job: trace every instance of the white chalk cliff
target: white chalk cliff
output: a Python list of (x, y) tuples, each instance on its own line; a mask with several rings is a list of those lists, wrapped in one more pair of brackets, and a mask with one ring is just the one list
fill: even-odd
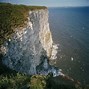
[[(19, 29), (15, 28), (15, 32), (12, 37), (12, 38), (5, 42), (5, 43), (1, 48), (4, 53), (3, 62), (4, 64), (10, 68), (15, 70), (21, 72), (28, 74), (36, 74), (37, 72), (36, 67), (40, 65), (43, 60), (42, 57), (42, 55), (44, 55), (48, 57), (48, 59), (46, 58), (47, 60), (51, 60), (55, 59), (56, 55), (57, 51), (56, 53), (56, 47), (52, 44), (54, 44), (52, 39), (52, 35), (50, 31), (48, 20), (48, 10), (46, 9), (41, 9), (43, 10), (39, 10), (29, 11), (29, 15), (27, 25), (26, 27), (21, 29), (21, 28)], [(46, 64), (46, 70), (48, 66), (47, 65), (47, 61), (45, 65), (44, 63), (44, 67)], [(45, 61), (45, 58), (44, 59)]]

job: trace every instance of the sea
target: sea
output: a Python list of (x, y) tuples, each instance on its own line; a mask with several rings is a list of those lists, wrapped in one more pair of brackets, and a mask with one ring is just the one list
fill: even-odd
[(55, 65), (61, 69), (62, 69), (62, 72), (67, 75), (73, 78), (78, 81), (82, 82), (84, 84), (89, 84), (89, 7), (56, 7), (54, 8), (49, 8), (49, 19), (50, 27), (52, 34), (54, 42), (54, 43), (59, 44), (58, 47), (58, 51), (57, 56), (56, 63)]

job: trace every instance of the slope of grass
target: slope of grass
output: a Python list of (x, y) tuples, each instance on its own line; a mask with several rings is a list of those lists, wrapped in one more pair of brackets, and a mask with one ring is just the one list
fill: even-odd
[(8, 77), (9, 76), (2, 77), (4, 76), (0, 76), (0, 89), (45, 89), (46, 87), (46, 76), (38, 75), (29, 76), (22, 74), (18, 73), (14, 76), (12, 75)]
[(0, 45), (6, 40), (11, 37), (12, 33), (14, 32), (14, 28), (24, 27), (25, 26), (27, 22), (28, 13), (31, 9), (31, 12), (33, 10), (46, 9), (46, 7), (42, 6), (32, 6), (18, 5), (13, 5), (9, 3), (0, 3)]
[(30, 76), (28, 76), (17, 73), (15, 76), (11, 75), (12, 76), (0, 76), (0, 89), (23, 89), (21, 88), (26, 89), (28, 86), (29, 88), (30, 80)]
[(36, 75), (30, 76), (18, 73), (14, 76), (13, 75), (9, 76), (4, 76), (6, 77), (0, 76), (0, 89), (89, 89), (89, 87), (87, 88), (88, 87), (84, 88), (81, 88), (79, 84), (75, 83), (70, 80), (63, 78), (62, 76), (56, 77), (55, 78), (49, 75), (47, 76), (40, 75)]

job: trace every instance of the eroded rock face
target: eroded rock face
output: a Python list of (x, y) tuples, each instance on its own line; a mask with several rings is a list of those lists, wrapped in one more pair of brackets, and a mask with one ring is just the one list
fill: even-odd
[(10, 39), (6, 42), (5, 43), (3, 46), (6, 51), (3, 58), (3, 63), (8, 66), (8, 67), (17, 71), (22, 72), (28, 74), (34, 74), (38, 73), (36, 71), (36, 66), (38, 66), (41, 62), (42, 59), (41, 58), (42, 55), (46, 55), (48, 57), (52, 59), (53, 57), (54, 59), (57, 52), (53, 53), (55, 50), (54, 45), (53, 47), (53, 42), (51, 33), (49, 28), (48, 17), (48, 10), (46, 9), (42, 10), (40, 10), (30, 11), (29, 14), (27, 26), (25, 28), (19, 29), (16, 28), (14, 33), (11, 39)]
[(49, 64), (49, 62), (48, 57), (47, 57), (43, 55), (41, 57), (42, 61), (41, 62), (36, 68), (37, 74), (40, 74), (47, 75), (51, 73), (53, 76), (54, 77), (61, 75), (64, 76), (64, 74), (60, 71), (62, 70), (54, 66)]

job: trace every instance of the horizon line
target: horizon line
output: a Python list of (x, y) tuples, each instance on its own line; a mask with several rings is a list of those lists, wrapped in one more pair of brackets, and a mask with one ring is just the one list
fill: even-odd
[(60, 7), (64, 8), (75, 7), (89, 7), (89, 6), (47, 6), (45, 7), (52, 8), (56, 8)]
[(46, 6), (48, 8), (60, 8), (58, 7), (63, 8), (76, 7), (89, 7), (88, 5), (84, 5), (74, 6), (52, 6), (40, 5), (36, 5), (32, 4), (34, 5), (28, 4), (24, 4), (20, 3), (22, 4), (18, 3), (5, 2), (1, 1), (3, 2), (0, 2), (1, 3), (7, 3), (14, 4), (21, 5), (34, 6)]

